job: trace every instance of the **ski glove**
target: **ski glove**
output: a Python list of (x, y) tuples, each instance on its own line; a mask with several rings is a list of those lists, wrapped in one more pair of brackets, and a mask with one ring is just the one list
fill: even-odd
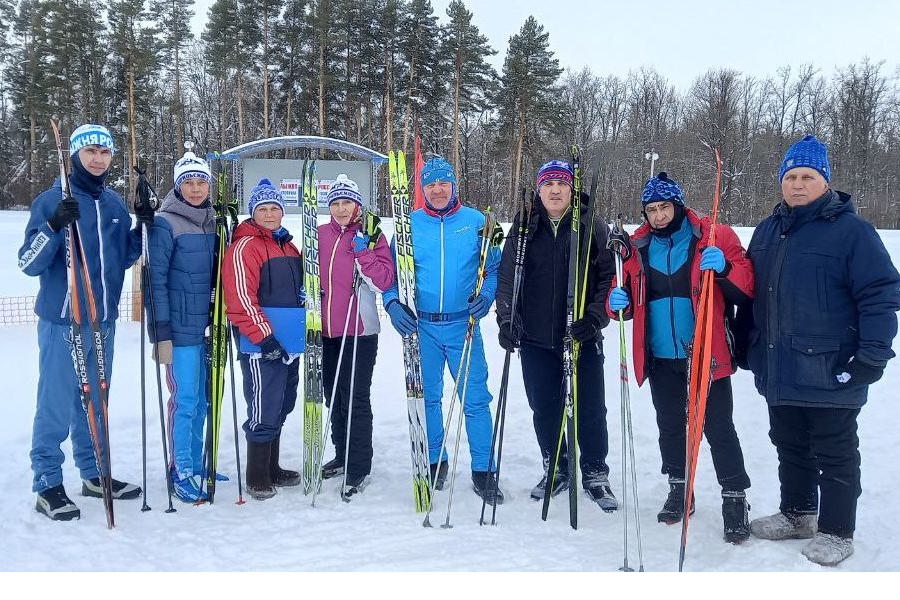
[(702, 251), (701, 259), (699, 265), (700, 270), (714, 270), (716, 273), (721, 274), (726, 270), (726, 261), (722, 250), (715, 246), (709, 246)]
[(626, 310), (630, 304), (630, 299), (627, 291), (620, 287), (615, 287), (610, 294), (609, 299), (609, 306), (614, 311)]
[(380, 218), (376, 215), (367, 211), (362, 218), (362, 232), (369, 237), (370, 241), (373, 241), (373, 248), (375, 241), (376, 243), (382, 233), (380, 226)]
[(273, 335), (269, 335), (262, 340), (259, 344), (261, 355), (264, 360), (271, 361), (279, 360), (287, 354), (284, 349), (278, 341)]
[(370, 240), (370, 236), (363, 233), (359, 230), (353, 238), (353, 247), (355, 253), (360, 253), (367, 249), (369, 245)]
[(840, 383), (845, 385), (869, 385), (878, 381), (883, 375), (884, 367), (878, 367), (864, 362), (854, 358), (845, 365), (838, 368), (834, 374), (836, 380)]
[(508, 352), (513, 352), (515, 349), (520, 347), (520, 342), (517, 336), (513, 333), (512, 328), (510, 323), (505, 323), (499, 326), (498, 341), (503, 349)]
[(596, 317), (590, 313), (586, 313), (582, 318), (575, 321), (571, 327), (571, 332), (574, 339), (582, 343), (594, 341), (599, 332), (599, 323)]
[(155, 211), (159, 208), (160, 204), (158, 197), (145, 176), (145, 172), (134, 167), (139, 176), (135, 191), (134, 211), (139, 225), (145, 225), (150, 226), (153, 224)]
[(154, 358), (160, 365), (170, 365), (173, 361), (173, 346), (171, 340), (163, 340), (165, 341), (160, 341), (154, 344)]
[(386, 308), (392, 324), (399, 334), (404, 337), (408, 336), (415, 332), (417, 328), (417, 318), (408, 307), (397, 300), (393, 300), (388, 303)]
[(60, 201), (55, 211), (48, 220), (48, 225), (54, 232), (58, 232), (75, 221), (80, 218), (80, 211), (78, 201), (70, 197)]
[(489, 311), (491, 303), (484, 295), (479, 294), (475, 297), (469, 299), (468, 306), (468, 311), (470, 315), (476, 319), (480, 319), (487, 315)]

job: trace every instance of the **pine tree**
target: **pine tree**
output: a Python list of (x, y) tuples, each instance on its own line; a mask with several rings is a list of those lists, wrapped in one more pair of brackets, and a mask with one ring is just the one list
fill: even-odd
[(150, 10), (160, 26), (159, 31), (159, 37), (161, 44), (161, 49), (164, 53), (172, 81), (171, 100), (171, 110), (175, 123), (175, 149), (176, 155), (183, 146), (185, 139), (185, 112), (183, 99), (182, 82), (184, 47), (194, 38), (190, 28), (190, 21), (193, 16), (193, 0), (152, 0), (150, 4)]
[(312, 114), (314, 102), (312, 92), (314, 75), (316, 71), (313, 67), (313, 29), (309, 17), (310, 0), (287, 0), (282, 20), (275, 23), (273, 31), (274, 47), (273, 64), (277, 65), (272, 83), (275, 89), (274, 112), (283, 114), (284, 130), (285, 136), (308, 131), (312, 124), (308, 117)]
[(209, 9), (207, 23), (202, 38), (205, 43), (205, 57), (216, 83), (217, 91), (216, 97), (219, 106), (218, 117), (219, 148), (223, 150), (227, 148), (238, 138), (242, 138), (242, 132), (236, 137), (232, 126), (235, 119), (229, 118), (229, 106), (232, 100), (233, 83), (236, 78), (231, 75), (237, 73), (242, 58), (239, 54), (240, 36), (238, 16), (239, 9), (237, 0), (216, 0)]
[[(461, 0), (453, 0), (446, 10), (451, 22), (444, 28), (441, 54), (449, 61), (450, 87), (449, 93), (453, 104), (451, 124), (452, 133), (451, 150), (451, 161), (464, 180), (467, 176), (466, 169), (460, 169), (460, 123), (462, 116), (472, 112), (482, 112), (490, 106), (490, 98), (495, 90), (496, 72), (487, 62), (487, 58), (496, 54), (495, 50), (490, 46), (487, 39), (472, 22), (473, 15), (466, 8)], [(463, 181), (463, 188), (468, 192), (467, 184)]]
[(436, 113), (446, 93), (446, 83), (441, 71), (440, 46), (441, 31), (430, 0), (411, 0), (403, 14), (401, 22), (402, 55), (407, 67), (406, 85), (403, 93), (405, 97), (403, 137), (402, 148), (409, 151), (408, 143), (413, 129), (417, 128), (423, 113)]
[(533, 16), (529, 16), (518, 33), (510, 38), (498, 95), (499, 117), (501, 132), (512, 147), (512, 169), (509, 194), (510, 199), (514, 198), (521, 176), (523, 157), (527, 153), (534, 163), (545, 150), (543, 138), (563, 121), (563, 106), (559, 100), (558, 80), (562, 70), (549, 47), (549, 35)]

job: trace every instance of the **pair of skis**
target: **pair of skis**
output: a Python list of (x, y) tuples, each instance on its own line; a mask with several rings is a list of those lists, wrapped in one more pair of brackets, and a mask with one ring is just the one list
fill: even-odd
[(304, 361), (303, 466), (303, 494), (313, 494), (313, 504), (322, 484), (321, 461), (324, 450), (322, 435), (322, 409), (324, 400), (321, 295), (318, 237), (318, 196), (315, 161), (303, 161), (301, 185), (306, 331)]
[[(82, 406), (86, 415), (99, 475), (107, 524), (110, 529), (115, 526), (111, 469), (108, 404), (109, 384), (106, 368), (106, 359), (104, 337), (101, 328), (86, 255), (80, 236), (78, 223), (76, 220), (65, 228), (65, 249), (68, 278), (68, 298), (71, 315), (72, 358), (81, 394)], [(66, 156), (63, 151), (57, 119), (50, 119), (57, 148), (63, 201), (75, 201), (71, 194)], [(94, 352), (97, 383), (97, 402), (93, 398), (93, 391), (88, 371), (86, 343), (92, 344)], [(85, 325), (89, 325), (91, 341), (85, 342), (83, 334)], [(82, 308), (82, 299), (86, 305), (86, 316)]]
[[(714, 326), (713, 300), (714, 294), (714, 271), (706, 270), (701, 273), (700, 298), (695, 317), (696, 319), (689, 364), (686, 435), (686, 462), (685, 469), (686, 479), (681, 538), (679, 553), (679, 571), (683, 570), (691, 505), (700, 445), (703, 433), (707, 400), (712, 379), (711, 375), (713, 355), (712, 332)], [(722, 165), (718, 149), (714, 149), (716, 172), (711, 217), (711, 222), (708, 246), (714, 246), (716, 239), (716, 227), (719, 207)]]
[[(412, 470), (413, 498), (416, 512), (428, 512), (431, 508), (433, 482), (430, 477), (427, 435), (425, 425), (424, 393), (418, 332), (403, 337), (403, 351)], [(415, 312), (415, 275), (410, 214), (410, 198), (405, 155), (404, 151), (389, 151), (389, 177), (395, 232), (394, 241), (396, 258), (399, 301)]]

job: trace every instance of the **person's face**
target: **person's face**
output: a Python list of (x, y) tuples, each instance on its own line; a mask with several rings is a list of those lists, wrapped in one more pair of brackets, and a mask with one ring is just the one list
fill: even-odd
[(645, 208), (645, 212), (648, 222), (653, 229), (663, 229), (673, 220), (675, 213), (674, 203), (670, 201), (659, 201), (648, 203)]
[(82, 148), (78, 151), (79, 160), (88, 172), (95, 176), (101, 176), (109, 169), (112, 159), (112, 152), (110, 148), (104, 146), (94, 145), (90, 145)]
[(436, 209), (440, 210), (447, 206), (451, 200), (453, 189), (453, 183), (446, 181), (437, 181), (424, 186), (423, 190), (429, 203)]
[(281, 227), (283, 216), (283, 211), (279, 205), (272, 203), (268, 203), (260, 205), (256, 208), (253, 214), (253, 221), (270, 231), (274, 231)]
[(551, 218), (558, 218), (564, 215), (571, 203), (571, 195), (572, 189), (570, 185), (564, 181), (554, 180), (550, 180), (542, 185), (539, 190), (539, 195), (544, 206)]
[(346, 227), (359, 216), (357, 203), (348, 199), (340, 199), (331, 203), (329, 208), (332, 218), (342, 227)]
[(206, 200), (209, 194), (209, 183), (202, 179), (193, 177), (184, 181), (181, 185), (179, 189), (181, 196), (190, 204), (194, 206), (198, 206)]
[(796, 167), (786, 172), (781, 183), (782, 194), (785, 201), (790, 207), (800, 206), (809, 204), (821, 197), (828, 188), (828, 183), (817, 170), (807, 167)]

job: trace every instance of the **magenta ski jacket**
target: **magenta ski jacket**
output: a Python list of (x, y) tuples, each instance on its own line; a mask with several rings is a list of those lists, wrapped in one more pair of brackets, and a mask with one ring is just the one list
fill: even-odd
[[(376, 293), (388, 289), (395, 281), (395, 268), (390, 249), (384, 235), (380, 234), (373, 248), (368, 246), (360, 252), (354, 252), (353, 239), (362, 226), (357, 222), (343, 228), (333, 219), (328, 223), (318, 227), (320, 273), (322, 293), (322, 332), (325, 337), (338, 338), (343, 336), (346, 323), (348, 336), (377, 334), (380, 330), (379, 319), (376, 304)], [(354, 269), (358, 269), (361, 277), (356, 299), (350, 307), (353, 293)], [(352, 311), (348, 322), (348, 310)]]

